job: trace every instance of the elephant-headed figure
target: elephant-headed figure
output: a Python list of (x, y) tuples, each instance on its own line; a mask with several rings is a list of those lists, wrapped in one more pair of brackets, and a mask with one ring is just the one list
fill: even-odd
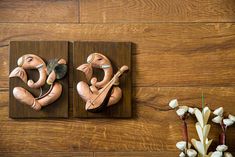
[[(110, 61), (107, 57), (100, 53), (93, 53), (89, 55), (87, 59), (87, 63), (81, 65), (76, 69), (83, 72), (90, 83), (92, 85), (89, 85), (89, 83), (82, 81), (78, 82), (77, 87), (77, 91), (80, 96), (86, 103), (85, 109), (88, 111), (93, 112), (99, 112), (103, 110), (103, 109), (107, 107), (115, 104), (121, 99), (122, 95), (122, 91), (120, 87), (118, 87), (119, 83), (119, 78), (123, 72), (128, 70), (128, 66), (123, 66), (114, 76), (113, 73), (113, 69), (112, 65)], [(102, 69), (104, 72), (104, 76), (102, 80), (100, 82), (96, 77), (92, 77), (94, 68)]]
[[(66, 75), (67, 69), (66, 61), (63, 59), (54, 59), (49, 61), (47, 65), (46, 64), (43, 60), (43, 59), (36, 55), (32, 54), (25, 54), (18, 59), (17, 62), (18, 67), (17, 67), (10, 73), (9, 77), (19, 77), (24, 82), (31, 88), (37, 89), (41, 89), (46, 83), (50, 86), (49, 90), (46, 93), (42, 94), (42, 93), (37, 97), (35, 98), (30, 92), (25, 89), (21, 87), (14, 87), (13, 92), (14, 97), (20, 102), (27, 105), (31, 106), (34, 110), (40, 110), (41, 108), (50, 104), (57, 100), (60, 96), (62, 92), (62, 86), (58, 81), (57, 83), (56, 79), (60, 79), (64, 77)], [(25, 70), (31, 70), (35, 69), (38, 70), (39, 76), (38, 80), (35, 82), (32, 80), (28, 80), (27, 74)]]

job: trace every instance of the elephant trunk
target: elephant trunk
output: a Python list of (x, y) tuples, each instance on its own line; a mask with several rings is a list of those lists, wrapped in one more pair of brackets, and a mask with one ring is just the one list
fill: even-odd
[(99, 81), (101, 82), (96, 82), (95, 86), (99, 88), (101, 88), (105, 86), (111, 79), (113, 75), (113, 70), (111, 66), (110, 68), (104, 69), (103, 68), (104, 72), (104, 76), (103, 80)]
[(38, 68), (39, 74), (39, 78), (35, 83), (33, 80), (29, 80), (28, 82), (28, 86), (32, 88), (38, 88), (44, 85), (47, 77), (46, 67), (43, 63), (40, 68), (39, 66)]

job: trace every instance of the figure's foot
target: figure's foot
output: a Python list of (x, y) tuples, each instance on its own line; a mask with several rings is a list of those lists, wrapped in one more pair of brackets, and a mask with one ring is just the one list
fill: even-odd
[(108, 104), (108, 106), (114, 105), (115, 104), (121, 99), (122, 95), (122, 90), (118, 87), (114, 87), (110, 98)]
[(34, 100), (34, 102), (32, 106), (31, 106), (34, 110), (38, 111), (41, 110), (41, 106), (37, 100)]

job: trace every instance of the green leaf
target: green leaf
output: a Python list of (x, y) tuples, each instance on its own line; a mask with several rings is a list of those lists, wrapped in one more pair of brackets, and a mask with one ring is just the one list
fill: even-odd
[(67, 65), (63, 64), (58, 64), (55, 68), (54, 70), (56, 74), (56, 78), (59, 79), (63, 78), (66, 74), (67, 70)]

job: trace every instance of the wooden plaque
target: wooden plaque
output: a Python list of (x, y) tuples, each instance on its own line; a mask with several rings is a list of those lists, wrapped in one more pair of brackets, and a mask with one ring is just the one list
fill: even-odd
[[(64, 118), (68, 117), (68, 71), (66, 76), (60, 80), (56, 80), (62, 84), (63, 90), (60, 98), (53, 103), (48, 105), (44, 107), (39, 111), (33, 110), (30, 106), (24, 105), (17, 101), (13, 95), (12, 91), (14, 87), (22, 87), (28, 90), (32, 93), (36, 94), (40, 91), (30, 89), (25, 83), (18, 78), (9, 78), (9, 87), (10, 85), (9, 92), (9, 116), (12, 118), (52, 118), (59, 117)], [(17, 62), (18, 58), (25, 54), (31, 53), (37, 55), (43, 59), (47, 63), (48, 60), (58, 58), (64, 58), (68, 62), (68, 41), (10, 41), (10, 61), (9, 68), (10, 72), (17, 66)], [(30, 79), (37, 81), (38, 77), (38, 73), (35, 69), (35, 71), (26, 71)]]
[[(131, 89), (131, 42), (74, 42), (73, 59), (73, 117), (81, 117), (85, 118), (92, 117), (107, 117), (126, 118), (131, 117), (132, 113), (131, 94), (132, 96)], [(92, 113), (85, 110), (85, 103), (78, 94), (76, 87), (79, 81), (87, 81), (83, 72), (77, 70), (76, 68), (82, 64), (86, 63), (87, 57), (92, 53), (100, 53), (108, 57), (112, 64), (114, 71), (114, 75), (121, 66), (126, 65), (129, 67), (129, 71), (123, 75), (120, 79), (120, 84), (119, 86), (122, 90), (122, 97), (120, 101), (116, 104), (110, 107), (107, 107), (104, 111), (97, 113)], [(103, 78), (103, 70), (94, 71), (94, 75), (100, 80), (104, 79)]]

